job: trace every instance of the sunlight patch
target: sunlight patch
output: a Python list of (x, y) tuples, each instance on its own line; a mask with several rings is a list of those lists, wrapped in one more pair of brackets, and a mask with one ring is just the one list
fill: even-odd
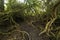
[(17, 2), (24, 3), (24, 0), (17, 0), (19, 1)]

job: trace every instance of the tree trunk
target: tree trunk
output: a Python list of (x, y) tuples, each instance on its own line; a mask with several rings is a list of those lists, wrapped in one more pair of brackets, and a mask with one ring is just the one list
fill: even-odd
[(4, 0), (0, 0), (0, 11), (1, 13), (4, 9)]

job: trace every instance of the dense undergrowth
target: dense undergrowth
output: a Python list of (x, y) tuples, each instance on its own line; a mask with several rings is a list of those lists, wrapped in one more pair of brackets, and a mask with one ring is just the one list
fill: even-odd
[[(48, 35), (51, 40), (60, 40), (60, 16), (58, 12), (56, 11), (60, 9), (57, 9), (60, 7), (58, 7), (60, 3), (55, 4), (51, 9), (47, 9), (46, 12), (40, 12), (39, 8), (40, 10), (40, 4), (39, 6), (40, 2), (39, 3), (36, 1), (34, 1), (32, 5), (31, 3), (30, 5), (26, 3), (27, 4), (21, 4), (23, 5), (19, 4), (8, 5), (8, 9), (2, 12), (0, 12), (0, 34), (4, 34), (2, 35), (9, 34), (10, 34), (15, 31), (12, 30), (14, 30), (18, 27), (20, 27), (20, 24), (23, 23), (27, 22), (29, 24), (34, 26), (33, 22), (34, 24), (35, 22), (39, 21), (39, 24), (37, 25), (43, 25), (41, 26), (43, 27), (39, 26), (39, 28), (40, 30), (38, 31), (42, 31), (37, 35), (41, 36), (40, 35), (46, 34), (47, 37)], [(19, 32), (25, 33), (29, 36), (30, 35), (26, 32), (22, 31)], [(38, 3), (38, 4), (37, 5), (37, 3)], [(19, 5), (20, 5), (20, 6), (19, 7)], [(38, 7), (37, 8), (37, 6), (38, 6)], [(17, 7), (17, 8), (16, 9), (16, 7)], [(36, 24), (37, 24), (38, 23), (36, 23)]]

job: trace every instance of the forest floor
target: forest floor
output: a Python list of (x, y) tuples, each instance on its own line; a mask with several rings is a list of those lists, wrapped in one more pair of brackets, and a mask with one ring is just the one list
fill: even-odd
[(48, 36), (45, 34), (41, 34), (43, 35), (39, 36), (40, 30), (38, 26), (40, 26), (38, 22), (37, 23), (33, 23), (35, 24), (33, 25), (26, 23), (20, 23), (19, 26), (20, 27), (18, 27), (15, 29), (13, 30), (16, 30), (11, 33), (9, 34), (0, 34), (0, 40), (50, 40)]

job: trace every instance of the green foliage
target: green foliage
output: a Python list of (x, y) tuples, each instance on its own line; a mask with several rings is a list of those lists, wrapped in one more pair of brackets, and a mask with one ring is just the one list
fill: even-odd
[[(56, 5), (56, 3), (58, 3), (59, 2), (59, 0), (55, 0), (55, 1), (53, 1), (51, 0), (49, 1), (49, 0), (41, 0), (39, 1), (39, 0), (25, 0), (25, 2), (24, 3), (19, 3), (16, 0), (8, 0), (8, 3), (6, 5), (7, 7), (6, 10), (3, 11), (3, 12), (0, 12), (0, 26), (5, 24), (5, 23), (6, 25), (11, 25), (12, 26), (12, 25), (18, 25), (18, 23), (21, 23), (26, 21), (31, 21), (32, 22), (31, 25), (34, 25), (32, 24), (33, 22), (42, 21), (43, 24), (44, 24), (45, 28), (44, 27), (41, 27), (39, 26), (44, 31), (40, 32), (40, 34), (46, 33), (46, 35), (48, 35), (51, 38), (51, 40), (55, 40), (56, 39), (56, 40), (59, 40), (60, 37), (60, 25), (57, 25), (57, 24), (60, 24), (56, 22), (59, 22), (60, 19), (60, 12), (59, 11), (60, 11), (59, 7), (60, 8), (60, 5), (57, 6), (57, 7), (55, 7), (55, 10), (54, 7)], [(56, 16), (55, 16), (55, 13), (56, 13)], [(6, 22), (9, 24), (6, 24)], [(6, 26), (10, 28), (9, 26)], [(3, 31), (4, 33), (5, 31)], [(5, 27), (5, 26), (2, 26)], [(56, 20), (58, 20), (56, 21)], [(34, 21), (32, 22), (32, 21)], [(41, 23), (40, 24), (41, 25)], [(56, 18), (56, 19), (55, 19)], [(8, 22), (7, 22), (8, 21)], [(38, 25), (38, 24), (37, 24)], [(3, 28), (4, 29), (4, 28)], [(7, 28), (8, 29), (8, 28)], [(44, 29), (44, 30), (43, 29)], [(2, 31), (1, 31), (2, 32)], [(54, 32), (55, 31), (55, 32)]]

